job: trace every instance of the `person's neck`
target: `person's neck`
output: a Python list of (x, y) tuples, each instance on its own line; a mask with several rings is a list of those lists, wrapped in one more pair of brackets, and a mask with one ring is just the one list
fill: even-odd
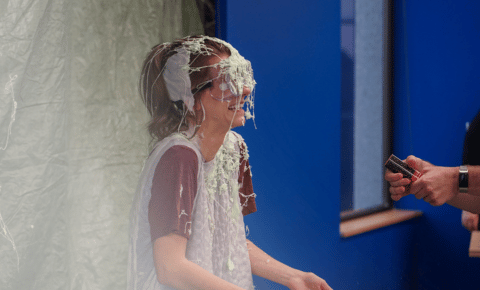
[(224, 141), (226, 135), (230, 128), (224, 128), (220, 129), (214, 124), (210, 124), (203, 122), (196, 135), (199, 136), (200, 149), (203, 156), (206, 162), (213, 160)]

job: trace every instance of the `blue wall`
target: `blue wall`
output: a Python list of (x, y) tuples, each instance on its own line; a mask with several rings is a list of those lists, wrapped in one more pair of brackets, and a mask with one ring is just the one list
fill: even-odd
[[(343, 239), (339, 237), (340, 182), (340, 2), (331, 0), (301, 1), (286, 1), (245, 0), (241, 1), (226, 1), (226, 39), (252, 62), (257, 83), (255, 107), (257, 131), (249, 121), (246, 127), (239, 130), (249, 145), (258, 212), (246, 217), (245, 221), (250, 230), (250, 239), (275, 258), (296, 268), (314, 272), (325, 279), (335, 289), (410, 289), (416, 280), (414, 230), (419, 221), (412, 221), (348, 239)], [(285, 289), (259, 278), (254, 280), (258, 289)]]
[[(460, 210), (448, 206), (434, 207), (408, 196), (398, 203), (396, 207), (423, 210), (424, 216), (418, 219), (347, 239), (339, 237), (340, 141), (340, 4), (338, 0), (294, 1), (231, 0), (226, 2), (223, 34), (253, 65), (257, 82), (255, 107), (257, 131), (250, 122), (239, 130), (249, 145), (255, 190), (257, 194), (258, 212), (245, 218), (250, 231), (250, 239), (275, 258), (296, 268), (317, 273), (335, 289), (478, 289), (480, 282), (480, 259), (468, 258), (469, 233), (461, 227)], [(480, 3), (472, 1), (420, 1), (408, 1), (404, 11), (402, 1), (395, 1), (395, 85), (394, 108), (394, 154), (404, 158), (412, 153), (439, 165), (452, 166), (460, 164), (466, 122), (471, 120), (480, 107)], [(257, 289), (285, 289), (259, 278), (255, 278)]]
[[(424, 1), (417, 1), (396, 2), (395, 88), (394, 111), (394, 153), (403, 159), (412, 153), (437, 165), (448, 166), (457, 166), (461, 164), (461, 155), (465, 130), (465, 123), (473, 118), (480, 108), (480, 17), (480, 2), (474, 1)], [(418, 289), (480, 289), (480, 259), (468, 258), (469, 232), (462, 228), (460, 219), (461, 211), (448, 205), (433, 207), (410, 196), (397, 203), (397, 207), (419, 209), (425, 213), (416, 229), (415, 242), (418, 248)]]

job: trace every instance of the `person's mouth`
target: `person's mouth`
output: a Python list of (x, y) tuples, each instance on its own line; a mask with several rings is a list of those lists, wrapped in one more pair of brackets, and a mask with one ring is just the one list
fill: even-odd
[(234, 104), (228, 107), (228, 110), (235, 111), (241, 110), (243, 106), (244, 103), (240, 104)]

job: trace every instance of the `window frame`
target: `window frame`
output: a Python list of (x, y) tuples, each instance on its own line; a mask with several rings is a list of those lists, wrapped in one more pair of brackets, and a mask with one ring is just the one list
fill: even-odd
[[(393, 112), (393, 69), (394, 65), (393, 60), (393, 14), (393, 0), (383, 0), (384, 9), (383, 10), (383, 56), (383, 87), (382, 91), (383, 99), (383, 114), (382, 118), (383, 126), (382, 130), (383, 138), (383, 142), (382, 146), (383, 150), (383, 160), (385, 160), (389, 157), (393, 150), (392, 146)], [(362, 217), (384, 211), (393, 209), (393, 202), (389, 194), (387, 181), (383, 180), (383, 184), (382, 197), (383, 203), (369, 208), (352, 210), (340, 210), (340, 218), (342, 222), (353, 219)], [(344, 194), (342, 184), (340, 184), (340, 194)], [(353, 201), (354, 192), (352, 188), (351, 196)], [(341, 140), (343, 145), (344, 140)], [(351, 177), (353, 181), (353, 174)]]

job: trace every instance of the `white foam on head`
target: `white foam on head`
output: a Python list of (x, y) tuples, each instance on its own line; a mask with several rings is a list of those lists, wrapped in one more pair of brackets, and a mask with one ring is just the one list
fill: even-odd
[[(253, 100), (253, 93), (256, 83), (253, 77), (253, 70), (250, 62), (240, 55), (238, 51), (230, 44), (222, 40), (216, 38), (205, 36), (197, 37), (186, 38), (180, 47), (175, 49), (177, 53), (168, 59), (162, 74), (166, 84), (171, 100), (176, 101), (182, 100), (189, 111), (193, 113), (194, 97), (191, 91), (191, 82), (189, 76), (192, 72), (199, 71), (206, 68), (216, 68), (218, 72), (214, 78), (205, 81), (197, 85), (196, 89), (199, 90), (210, 82), (217, 79), (221, 80), (220, 88), (222, 92), (222, 96), (213, 96), (215, 100), (224, 101), (230, 101), (236, 97), (239, 104), (242, 95), (243, 97), (244, 88), (248, 88), (252, 92), (244, 98), (247, 105), (245, 116), (246, 119), (254, 119), (253, 109), (254, 105)], [(191, 64), (196, 60), (190, 61), (192, 54), (197, 55), (218, 57), (220, 61), (214, 64), (198, 67), (192, 67)], [(214, 41), (228, 48), (231, 54), (227, 58), (223, 58), (205, 43), (205, 40)]]

